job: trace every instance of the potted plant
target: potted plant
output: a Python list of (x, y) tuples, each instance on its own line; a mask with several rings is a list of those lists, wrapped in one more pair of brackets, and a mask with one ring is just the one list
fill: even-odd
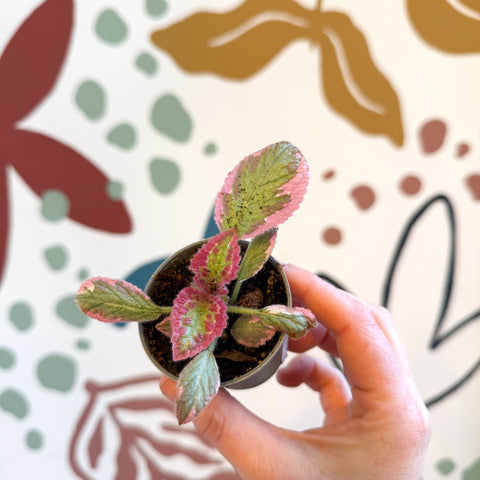
[[(226, 359), (230, 362), (247, 363), (247, 357), (252, 358), (252, 352), (258, 352), (255, 370), (260, 370), (273, 356), (280, 357), (285, 335), (298, 339), (317, 324), (313, 314), (304, 308), (291, 308), (288, 284), (279, 264), (270, 257), (277, 235), (277, 227), (297, 209), (305, 195), (309, 175), (307, 162), (298, 149), (288, 142), (278, 142), (246, 157), (229, 173), (223, 187), (216, 197), (214, 217), (221, 233), (188, 247), (166, 261), (150, 279), (145, 292), (123, 280), (95, 277), (84, 282), (77, 292), (76, 301), (81, 310), (91, 317), (106, 322), (139, 321), (144, 347), (160, 368), (177, 381), (176, 415), (180, 424), (192, 421), (217, 393), (222, 381), (218, 365)], [(245, 387), (258, 383), (259, 379), (243, 382)], [(260, 381), (267, 379), (270, 374), (260, 376)], [(154, 349), (166, 355), (154, 355)], [(229, 387), (229, 379), (222, 383)], [(267, 286), (262, 293), (262, 283)]]

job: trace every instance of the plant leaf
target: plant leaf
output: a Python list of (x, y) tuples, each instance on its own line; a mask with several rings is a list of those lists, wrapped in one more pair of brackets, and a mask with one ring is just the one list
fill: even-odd
[(125, 281), (112, 279), (101, 277), (94, 277), (84, 282), (80, 287), (75, 298), (76, 303), (83, 312), (92, 318), (105, 322), (145, 321), (157, 319), (162, 313), (166, 313), (164, 308), (157, 305), (145, 294), (137, 287)]
[(227, 306), (221, 297), (208, 293), (193, 286), (189, 286), (180, 291), (175, 300), (171, 314), (172, 334), (171, 338), (172, 346), (173, 360), (177, 361), (192, 357), (208, 347), (215, 339), (221, 335), (227, 324)]
[(323, 12), (322, 17), (322, 32), (318, 37), (322, 50), (321, 65), (323, 86), (327, 101), (333, 109), (351, 121), (364, 132), (375, 134), (385, 134), (398, 146), (403, 145), (404, 137), (399, 102), (396, 94), (388, 80), (380, 71), (375, 64), (364, 36), (353, 24), (349, 17), (339, 12)]
[(241, 315), (235, 322), (232, 327), (230, 333), (237, 342), (245, 346), (255, 348), (263, 345), (275, 335), (276, 331), (274, 328), (267, 326), (261, 322), (259, 317), (254, 315)]
[(172, 328), (170, 315), (163, 320), (155, 325), (156, 329), (161, 332), (168, 337), (171, 338), (172, 334)]
[(415, 29), (427, 43), (443, 51), (453, 53), (467, 53), (480, 52), (480, 22), (474, 15), (480, 11), (478, 1), (466, 0), (462, 2), (473, 11), (471, 17), (461, 11), (456, 9), (454, 2), (450, 3), (445, 0), (425, 0), (421, 1), (407, 0), (407, 8), (410, 19)]
[(220, 295), (224, 295), (228, 293), (226, 286), (235, 278), (238, 271), (240, 260), (240, 248), (238, 244), (236, 232), (232, 229), (221, 233), (210, 239), (202, 246), (191, 260), (189, 269), (196, 274), (193, 279), (193, 283), (198, 287), (209, 293)]
[(306, 192), (308, 181), (308, 164), (299, 150), (289, 142), (280, 142), (271, 145), (243, 159), (228, 175), (224, 185), (216, 198), (215, 219), (221, 231), (235, 228), (240, 238), (247, 238), (259, 235), (285, 221), (298, 208)]
[(24, 117), (47, 95), (53, 86), (63, 63), (69, 43), (73, 20), (73, 0), (47, 0), (34, 10), (18, 29), (9, 42), (0, 59), (0, 102), (2, 106), (0, 124), (12, 124)]
[(217, 393), (220, 385), (220, 378), (218, 368), (214, 356), (209, 350), (205, 350), (196, 356), (182, 371), (179, 376), (177, 385), (176, 412), (177, 418), (180, 425), (191, 421), (196, 417)]
[(249, 244), (241, 263), (237, 276), (237, 281), (241, 282), (254, 276), (263, 266), (269, 257), (275, 244), (278, 229), (275, 227), (253, 238)]
[(306, 334), (308, 330), (317, 326), (317, 322), (312, 312), (302, 307), (289, 307), (282, 305), (272, 305), (264, 308), (258, 312), (259, 318), (264, 325), (271, 327), (278, 331), (286, 334), (293, 339), (297, 339), (302, 337)]
[(12, 133), (12, 141), (4, 145), (4, 154), (29, 186), (37, 195), (42, 196), (48, 189), (56, 189), (61, 191), (68, 197), (70, 208), (68, 215), (71, 219), (93, 228), (116, 233), (125, 233), (130, 231), (132, 227), (129, 215), (122, 201), (110, 198), (107, 193), (109, 179), (98, 169), (83, 156), (71, 148), (45, 135), (29, 131), (17, 130)]

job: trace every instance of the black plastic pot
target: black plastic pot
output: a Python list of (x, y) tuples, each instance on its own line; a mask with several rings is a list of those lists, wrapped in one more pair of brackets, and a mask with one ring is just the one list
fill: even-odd
[[(286, 357), (287, 345), (287, 335), (278, 333), (264, 346), (257, 348), (249, 348), (238, 344), (228, 333), (230, 327), (227, 327), (214, 352), (219, 368), (222, 386), (237, 389), (254, 387), (268, 380), (275, 372)], [(205, 240), (190, 245), (177, 252), (160, 265), (147, 284), (145, 291), (158, 305), (172, 305), (175, 297), (182, 288), (189, 285), (193, 276), (188, 267), (191, 258), (203, 244)], [(252, 297), (260, 304), (253, 305), (258, 308), (277, 303), (291, 306), (291, 295), (288, 282), (279, 263), (271, 256), (259, 273), (243, 283), (238, 302), (249, 302)], [(142, 344), (149, 358), (162, 373), (175, 380), (189, 360), (173, 362), (170, 339), (155, 328), (158, 320), (138, 324)], [(246, 250), (248, 243), (240, 240), (242, 253)], [(234, 322), (236, 315), (229, 315), (229, 326)]]

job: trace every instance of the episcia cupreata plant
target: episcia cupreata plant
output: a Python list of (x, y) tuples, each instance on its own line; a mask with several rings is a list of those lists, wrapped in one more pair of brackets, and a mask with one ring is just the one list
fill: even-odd
[[(231, 313), (236, 319), (230, 330), (235, 341), (249, 347), (258, 347), (265, 344), (278, 331), (295, 339), (303, 336), (317, 324), (312, 313), (307, 309), (282, 305), (272, 305), (257, 309), (237, 305), (242, 283), (257, 274), (270, 256), (276, 240), (278, 225), (290, 217), (303, 200), (308, 185), (309, 171), (307, 162), (299, 150), (289, 142), (278, 142), (246, 157), (228, 174), (223, 187), (216, 197), (214, 217), (221, 233), (208, 239), (191, 259), (189, 268), (194, 274), (192, 282), (178, 293), (172, 305), (157, 305), (137, 287), (122, 280), (94, 277), (84, 282), (77, 292), (76, 301), (81, 310), (89, 316), (104, 322), (137, 322), (158, 320), (157, 329), (170, 337), (174, 362), (192, 358), (181, 372), (177, 384), (176, 413), (180, 425), (193, 420), (217, 393), (220, 385), (220, 376), (214, 353), (217, 340), (226, 328)], [(242, 259), (239, 242), (250, 238), (248, 246)]]

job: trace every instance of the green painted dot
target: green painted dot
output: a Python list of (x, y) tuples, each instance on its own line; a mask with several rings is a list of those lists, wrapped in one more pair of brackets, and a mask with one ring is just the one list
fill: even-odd
[(136, 142), (136, 132), (133, 126), (127, 123), (123, 123), (115, 127), (108, 133), (107, 138), (108, 141), (122, 149), (127, 150), (133, 148)]
[(80, 269), (77, 275), (79, 280), (82, 281), (83, 281), (90, 277), (90, 273), (88, 269), (87, 268), (84, 268)]
[(70, 203), (68, 198), (65, 193), (59, 190), (52, 189), (44, 192), (42, 196), (42, 200), (41, 211), (42, 215), (46, 220), (54, 222), (61, 220), (67, 216), (70, 208)]
[(89, 80), (82, 83), (78, 88), (75, 97), (75, 101), (80, 110), (91, 120), (99, 120), (105, 114), (106, 106), (106, 96), (103, 88), (96, 82), (92, 80)]
[(10, 320), (16, 328), (20, 331), (26, 331), (32, 328), (34, 321), (34, 317), (33, 310), (30, 304), (26, 302), (17, 302), (11, 306), (9, 313)]
[(26, 443), (27, 447), (33, 450), (38, 450), (42, 448), (44, 441), (43, 434), (39, 431), (35, 429), (34, 429), (27, 431), (26, 439)]
[(155, 129), (171, 138), (173, 140), (179, 142), (186, 142), (190, 137), (192, 129), (192, 122), (189, 115), (175, 95), (168, 94), (159, 98), (155, 103), (152, 109), (151, 117), (151, 121)]
[(68, 254), (66, 248), (60, 245), (52, 246), (44, 250), (44, 257), (51, 269), (57, 271), (62, 269), (66, 266), (68, 259)]
[(75, 382), (77, 373), (77, 366), (73, 359), (67, 356), (60, 354), (49, 354), (39, 361), (37, 368), (37, 377), (43, 387), (61, 392), (68, 392), (73, 386)]
[(80, 350), (86, 350), (90, 349), (91, 345), (90, 341), (87, 339), (85, 339), (81, 338), (83, 339), (78, 339), (76, 343), (76, 347)]
[(216, 152), (217, 154), (217, 146), (215, 143), (211, 142), (207, 144), (206, 144), (204, 148), (204, 153), (207, 155), (214, 155)]
[(479, 480), (480, 478), (480, 458), (479, 458), (469, 467), (463, 471), (462, 476), (462, 480)]
[(154, 17), (158, 17), (165, 14), (167, 10), (168, 6), (167, 4), (168, 3), (163, 0), (146, 0), (146, 10), (149, 15)]
[(439, 472), (443, 475), (447, 475), (452, 472), (455, 468), (455, 464), (452, 460), (448, 458), (444, 458), (437, 462), (436, 467)]
[(10, 388), (6, 388), (0, 395), (0, 407), (6, 412), (10, 413), (19, 419), (24, 418), (28, 414), (29, 408), (28, 402), (20, 391)]
[(78, 328), (83, 328), (87, 325), (89, 321), (89, 317), (84, 314), (79, 308), (76, 304), (74, 295), (68, 295), (59, 301), (56, 306), (56, 311), (59, 317), (63, 319), (68, 324)]
[(148, 53), (144, 52), (139, 55), (136, 59), (135, 64), (138, 69), (144, 73), (150, 76), (154, 75), (157, 71), (157, 63), (153, 56)]
[(115, 11), (111, 9), (105, 9), (99, 16), (95, 24), (95, 30), (100, 39), (107, 43), (114, 45), (122, 42), (126, 39), (128, 31), (125, 23)]
[(179, 167), (173, 161), (165, 159), (155, 159), (151, 161), (149, 168), (151, 180), (156, 190), (160, 193), (165, 194), (169, 194), (173, 192), (179, 183), (181, 174)]
[(116, 181), (110, 181), (107, 185), (107, 195), (113, 200), (120, 200), (123, 196), (124, 191), (124, 187), (123, 183)]
[(6, 370), (12, 368), (15, 363), (15, 353), (6, 347), (0, 347), (0, 368)]

